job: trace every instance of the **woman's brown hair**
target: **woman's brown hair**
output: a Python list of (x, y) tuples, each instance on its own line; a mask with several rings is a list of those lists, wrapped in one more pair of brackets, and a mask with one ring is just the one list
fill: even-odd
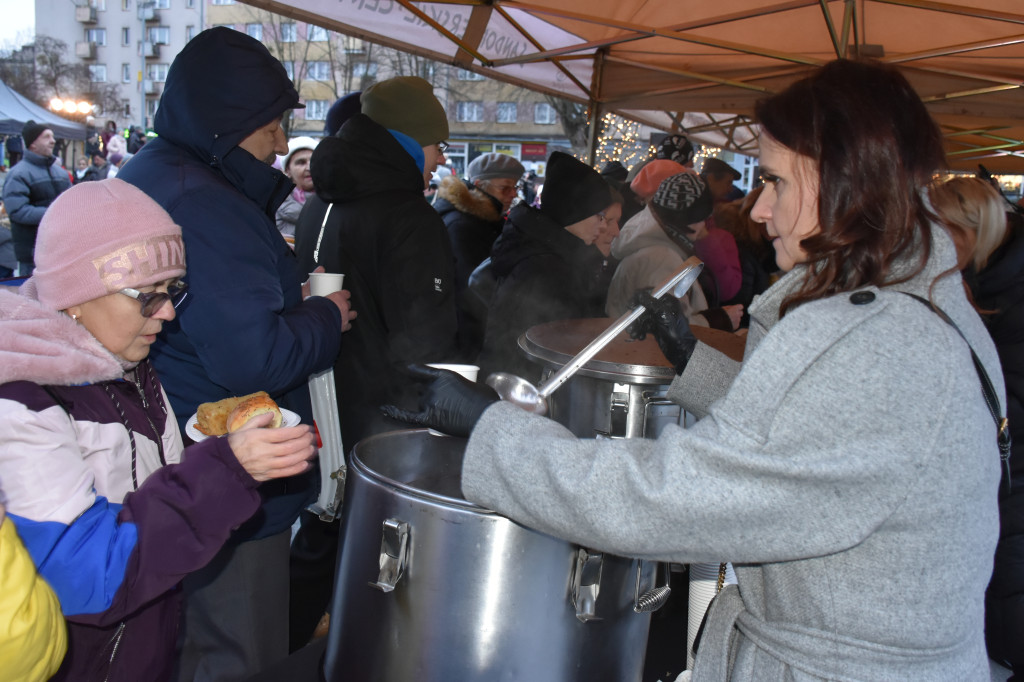
[[(881, 286), (907, 280), (921, 271), (930, 253), (930, 213), (920, 191), (945, 164), (941, 133), (908, 81), (893, 67), (870, 61), (836, 60), (757, 105), (756, 115), (765, 133), (789, 149), (812, 160), (817, 168), (819, 183), (818, 220), (822, 231), (801, 241), (809, 265), (803, 286), (782, 303), (780, 314), (803, 303), (869, 285)], [(917, 247), (923, 251), (912, 273), (893, 280), (892, 265)]]

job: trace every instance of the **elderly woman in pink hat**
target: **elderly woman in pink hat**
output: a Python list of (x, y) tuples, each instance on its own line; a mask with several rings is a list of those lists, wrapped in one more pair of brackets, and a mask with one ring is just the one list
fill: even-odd
[(185, 255), (179, 226), (147, 195), (119, 179), (76, 185), (51, 204), (38, 230), (35, 274), (17, 292), (0, 287), (0, 470), (7, 497), (7, 512), (40, 572), (56, 592), (67, 621), (70, 646), (56, 680), (164, 680), (170, 675), (177, 635), (180, 591), (174, 588), (186, 574), (205, 565), (226, 541), (230, 532), (259, 509), (258, 482), (302, 473), (316, 452), (310, 426), (268, 429), (270, 414), (251, 421), (248, 428), (221, 438), (210, 438), (185, 449), (162, 386), (145, 358), (162, 326), (175, 320), (175, 307), (185, 299)]

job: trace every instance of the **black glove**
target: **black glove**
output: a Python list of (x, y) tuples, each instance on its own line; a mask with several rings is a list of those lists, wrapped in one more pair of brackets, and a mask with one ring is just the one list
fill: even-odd
[(631, 338), (643, 340), (649, 332), (653, 334), (660, 348), (673, 367), (677, 375), (683, 372), (697, 344), (697, 340), (692, 333), (679, 299), (669, 294), (657, 300), (652, 296), (649, 289), (636, 292), (631, 301), (631, 307), (642, 305), (647, 309), (628, 329)]
[(429, 382), (420, 401), (420, 411), (416, 413), (393, 405), (382, 406), (381, 411), (390, 418), (424, 426), (455, 436), (468, 437), (479, 418), (490, 405), (499, 400), (497, 393), (488, 385), (469, 381), (453, 371), (435, 368), (420, 364), (412, 364), (407, 369), (414, 379)]

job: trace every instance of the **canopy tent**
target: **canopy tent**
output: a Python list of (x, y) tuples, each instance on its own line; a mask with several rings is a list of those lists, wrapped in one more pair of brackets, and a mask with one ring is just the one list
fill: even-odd
[(964, 0), (956, 4), (919, 0), (685, 0), (535, 0), (529, 3), (516, 0), (242, 0), (253, 5), (408, 52), (463, 67), (508, 82), (590, 104), (593, 120), (608, 110), (661, 129), (685, 131), (700, 140), (747, 154), (757, 154), (756, 132), (750, 118), (756, 100), (781, 89), (816, 66), (836, 57), (866, 55), (897, 65), (916, 88), (945, 132), (951, 168), (975, 169), (980, 161), (993, 171), (1024, 172), (1024, 9), (1020, 0)]
[(85, 140), (87, 135), (86, 126), (63, 118), (34, 103), (11, 88), (4, 82), (0, 80), (0, 134), (9, 135), (20, 134), (25, 123), (29, 120), (44, 124), (52, 130), (57, 138), (75, 140)]

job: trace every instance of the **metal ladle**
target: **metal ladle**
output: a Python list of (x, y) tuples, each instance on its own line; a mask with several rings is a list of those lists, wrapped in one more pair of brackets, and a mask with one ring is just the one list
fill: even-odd
[[(641, 305), (623, 315), (539, 387), (516, 375), (503, 372), (495, 372), (488, 377), (485, 383), (495, 389), (501, 399), (514, 404), (527, 411), (542, 415), (546, 414), (548, 409), (547, 398), (602, 349), (644, 313), (646, 308)], [(684, 264), (683, 268), (662, 283), (651, 295), (658, 300), (669, 291), (677, 298), (682, 297), (697, 279), (705, 264), (696, 257), (691, 257)]]

